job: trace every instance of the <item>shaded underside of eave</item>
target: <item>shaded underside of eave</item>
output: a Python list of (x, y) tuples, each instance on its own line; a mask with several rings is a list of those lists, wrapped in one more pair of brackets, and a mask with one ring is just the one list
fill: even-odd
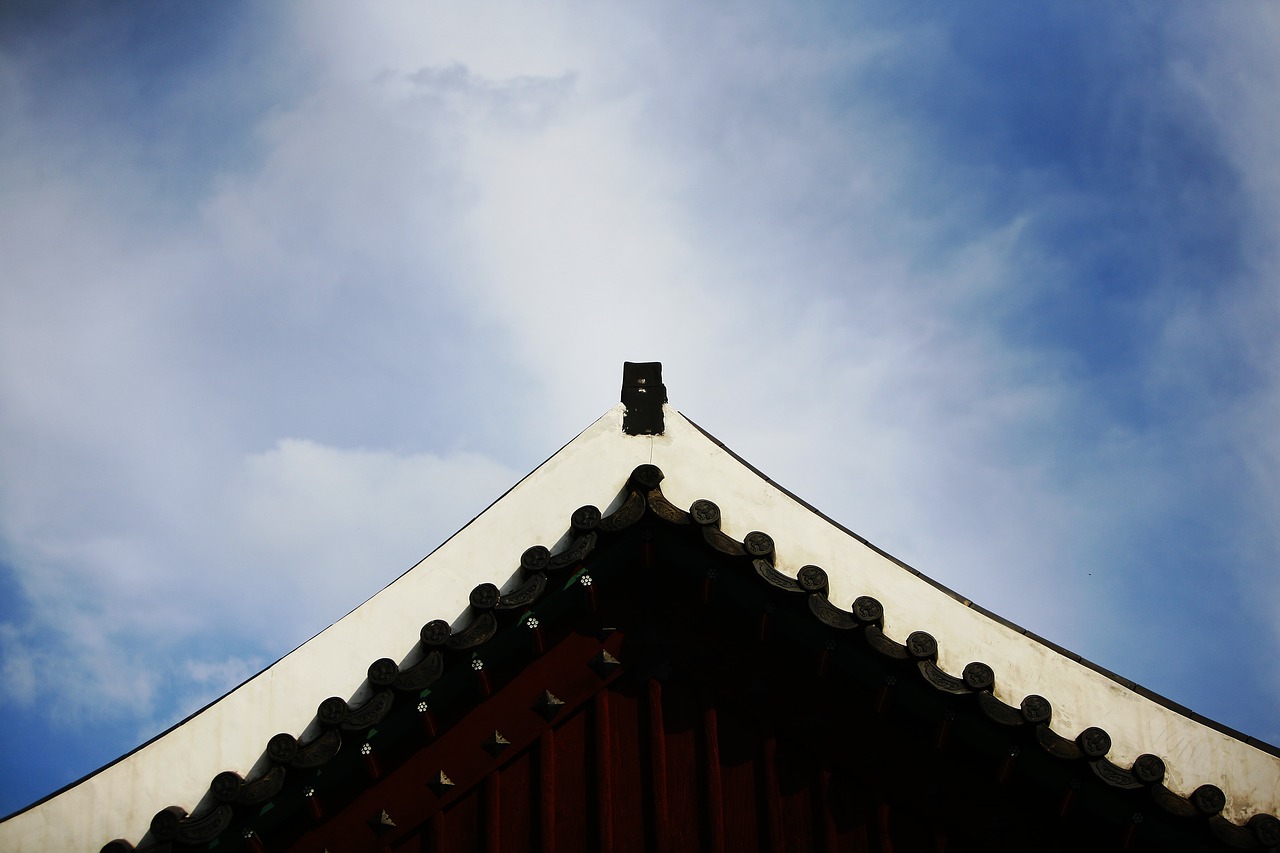
[[(881, 633), (882, 606), (863, 596), (847, 611), (826, 600), (826, 574), (812, 566), (793, 579), (774, 570), (772, 540), (756, 532), (736, 541), (720, 531), (718, 506), (699, 500), (686, 511), (670, 504), (662, 494), (659, 469), (644, 464), (629, 477), (626, 501), (605, 519), (594, 507), (583, 507), (570, 518), (571, 542), (555, 555), (537, 545), (523, 554), (521, 582), (503, 593), (489, 583), (475, 588), (470, 621), (456, 633), (443, 622), (428, 623), (404, 667), (385, 659), (372, 664), (359, 705), (331, 697), (303, 737), (276, 736), (248, 780), (222, 773), (191, 817), (173, 808), (157, 814), (152, 841), (175, 841), (196, 850), (217, 839), (224, 850), (277, 834), (289, 838), (311, 819), (316, 803), (357, 798), (361, 787), (398, 762), (408, 763), (459, 724), (491, 691), (537, 666), (538, 656), (588, 625), (601, 636), (592, 639), (604, 649), (614, 628), (596, 618), (613, 583), (627, 588), (624, 600), (641, 601), (652, 564), (635, 566), (638, 551), (678, 571), (684, 599), (706, 609), (702, 622), (737, 621), (732, 645), (700, 664), (698, 654), (656, 654), (653, 649), (676, 651), (681, 632), (700, 623), (697, 615), (644, 624), (667, 624), (667, 636), (632, 639), (643, 651), (625, 664), (646, 678), (661, 678), (654, 665), (678, 660), (678, 671), (721, 682), (720, 695), (750, 692), (754, 675), (740, 663), (776, 659), (775, 676), (802, 671), (810, 681), (857, 684), (863, 713), (890, 714), (925, 744), (954, 736), (988, 758), (1023, 755), (1024, 772), (1099, 801), (1103, 811), (1143, 804), (1197, 843), (1256, 846), (1280, 828), (1273, 816), (1256, 816), (1247, 828), (1221, 818), (1223, 791), (1203, 785), (1187, 800), (1163, 788), (1160, 756), (1144, 756), (1128, 769), (1107, 762), (1109, 738), (1095, 726), (1070, 741), (1050, 729), (1051, 705), (1043, 697), (1029, 697), (1016, 709), (991, 695), (993, 672), (977, 664), (956, 675), (937, 668), (937, 641), (920, 631), (898, 644)], [(696, 631), (684, 643), (699, 647)]]
[[(249, 676), (226, 692), (126, 752), (77, 779), (6, 815), (0, 817), (0, 824), (36, 809), (139, 754), (152, 744), (158, 742), (202, 715), (214, 709), (223, 701), (251, 682), (266, 674), (319, 637), (317, 633), (282, 657)], [(343, 616), (344, 620), (366, 605), (376, 596), (412, 572), (455, 539), (466, 534), (470, 527), (514, 491), (536, 476), (543, 466), (558, 456), (583, 436), (620, 409), (615, 407), (563, 445), (536, 468), (513, 484), (466, 524), (411, 567), (405, 570), (382, 589)]]
[(1200, 713), (1080, 655), (974, 602), (965, 596), (881, 548), (826, 514), (764, 473), (694, 421), (681, 415), (694, 429), (745, 468), (812, 514), (903, 570), (964, 606), (1003, 626), (1112, 681), (1130, 691), (1197, 723), (1280, 759), (1280, 746), (1233, 728)]
[[(682, 421), (754, 476), (830, 526), (964, 606), (1068, 659), (1099, 674), (1132, 692), (1156, 703), (1181, 716), (1273, 756), (1280, 757), (1280, 747), (1271, 744), (1217, 722), (1113, 672), (1014, 623), (976, 604), (915, 568), (879, 548), (774, 481), (696, 423), (668, 407), (668, 421)], [(80, 779), (3, 818), (2, 823), (32, 810), (91, 779), (111, 767), (131, 758), (154, 742), (181, 728), (195, 718), (212, 710), (223, 699), (218, 699), (126, 754)], [(491, 504), (495, 505), (538, 473), (539, 468), (521, 480)], [(470, 529), (470, 524), (444, 542), (440, 548)], [(562, 451), (574, 445), (576, 438), (566, 444)], [(260, 677), (260, 673), (247, 679), (246, 683)], [(234, 695), (239, 686), (226, 695)], [(582, 432), (592, 431), (595, 425)]]

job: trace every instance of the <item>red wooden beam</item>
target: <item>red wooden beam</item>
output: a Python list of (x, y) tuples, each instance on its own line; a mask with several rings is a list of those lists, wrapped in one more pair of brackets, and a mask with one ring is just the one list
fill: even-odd
[(483, 849), (488, 853), (501, 853), (501, 770), (494, 770), (486, 778), (484, 784), (484, 806), (482, 819)]
[(553, 729), (548, 729), (538, 741), (538, 757), (540, 794), (540, 817), (539, 828), (540, 850), (544, 853), (554, 853), (556, 846), (556, 774), (555, 751), (555, 734)]
[(768, 849), (777, 853), (787, 850), (786, 840), (783, 830), (782, 804), (778, 784), (778, 771), (776, 757), (777, 742), (775, 734), (771, 727), (762, 726), (760, 740), (763, 795), (765, 807), (768, 833), (766, 841)]
[(611, 746), (612, 732), (608, 691), (601, 691), (595, 695), (593, 723), (595, 762), (596, 812), (599, 850), (613, 850), (613, 796), (612, 779), (615, 771)]
[(670, 837), (669, 812), (667, 794), (667, 756), (662, 705), (662, 687), (660, 681), (650, 678), (646, 686), (650, 763), (652, 782), (652, 804), (655, 835), (658, 849), (665, 850), (669, 848)]
[(708, 832), (709, 849), (713, 853), (725, 853), (723, 789), (722, 785), (718, 725), (716, 710), (709, 690), (704, 687), (702, 692), (703, 712), (704, 759), (706, 767), (706, 821)]

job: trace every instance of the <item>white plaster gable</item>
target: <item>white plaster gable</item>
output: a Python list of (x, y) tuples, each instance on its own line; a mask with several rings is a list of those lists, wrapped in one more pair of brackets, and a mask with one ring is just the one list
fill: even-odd
[(983, 661), (996, 672), (996, 695), (1014, 707), (1028, 694), (1042, 694), (1054, 704), (1053, 729), (1069, 739), (1091, 724), (1104, 727), (1112, 738), (1111, 761), (1126, 768), (1143, 752), (1160, 756), (1167, 764), (1166, 786), (1185, 797), (1201, 784), (1214, 783), (1228, 793), (1227, 818), (1238, 823), (1259, 812), (1280, 813), (1280, 758), (1186, 717), (994, 619), (911, 572), (768, 481), (670, 407), (665, 407), (665, 433), (655, 436), (627, 436), (622, 431), (623, 405), (614, 407), (421, 562), (343, 618), (241, 686), (150, 743), (46, 801), (0, 824), (0, 851), (95, 851), (112, 838), (138, 839), (156, 812), (171, 804), (193, 809), (217, 773), (230, 769), (246, 776), (277, 732), (300, 734), (326, 696), (350, 697), (372, 660), (405, 657), (425, 621), (461, 615), (474, 586), (487, 581), (501, 585), (517, 567), (521, 553), (534, 543), (553, 547), (567, 531), (570, 514), (585, 503), (605, 508), (618, 496), (635, 466), (652, 462), (664, 471), (663, 494), (682, 509), (703, 497), (720, 506), (723, 532), (740, 540), (753, 529), (768, 532), (776, 544), (776, 568), (793, 577), (806, 563), (821, 566), (829, 575), (831, 601), (846, 608), (858, 595), (872, 595), (884, 605), (884, 634), (900, 642), (915, 630), (928, 630), (938, 641), (938, 666), (956, 675), (971, 661)]

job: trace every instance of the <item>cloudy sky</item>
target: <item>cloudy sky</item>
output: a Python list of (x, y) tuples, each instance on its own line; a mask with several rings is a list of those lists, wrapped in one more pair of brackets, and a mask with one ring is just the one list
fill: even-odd
[(1280, 430), (1280, 51), (1280, 12), (1263, 4), (756, 4), (306, 3), (16, 2), (0, 4), (0, 716), (0, 813), (11, 812), (115, 758), (287, 652), (392, 580), (617, 401), (623, 360), (662, 360), (672, 404), (779, 482), (877, 544), (988, 608), (1204, 714), (1273, 743), (1280, 742)]

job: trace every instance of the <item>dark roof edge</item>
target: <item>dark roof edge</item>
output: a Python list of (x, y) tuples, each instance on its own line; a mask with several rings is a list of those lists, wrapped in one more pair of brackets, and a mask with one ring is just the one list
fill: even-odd
[[(605, 518), (593, 504), (581, 507), (571, 515), (570, 528), (578, 535), (573, 544), (554, 555), (543, 545), (532, 546), (521, 555), (521, 573), (527, 577), (509, 602), (492, 582), (481, 583), (472, 592), (473, 620), (457, 634), (443, 621), (429, 622), (420, 633), (422, 642), (458, 652), (472, 651), (471, 660), (453, 659), (471, 669), (477, 654), (496, 634), (499, 610), (509, 618), (549, 592), (552, 596), (578, 586), (593, 587), (587, 559), (597, 549), (598, 537), (622, 533), (648, 515), (670, 526), (701, 530), (702, 545), (723, 559), (749, 560), (758, 579), (773, 588), (773, 594), (807, 596), (810, 614), (833, 630), (861, 627), (870, 651), (915, 667), (928, 685), (950, 695), (977, 694), (982, 713), (998, 725), (1034, 726), (1036, 741), (1050, 755), (1063, 760), (1087, 760), (1100, 781), (1118, 788), (1150, 787), (1158, 807), (1183, 819), (1197, 814), (1210, 820), (1209, 829), (1229, 846), (1254, 847), (1253, 840), (1280, 839), (1280, 824), (1272, 813), (1254, 813), (1243, 825), (1221, 815), (1229, 794), (1214, 784), (1201, 785), (1188, 798), (1169, 791), (1162, 784), (1166, 763), (1158, 755), (1144, 754), (1135, 759), (1132, 771), (1111, 764), (1104, 759), (1112, 744), (1109, 733), (1093, 725), (1071, 740), (1049, 729), (1052, 708), (1048, 698), (1030, 694), (1015, 708), (993, 697), (994, 673), (985, 663), (971, 662), (960, 679), (936, 667), (937, 640), (925, 631), (916, 631), (902, 645), (880, 633), (883, 605), (872, 597), (860, 597), (849, 613), (829, 603), (826, 572), (814, 565), (793, 581), (773, 570), (774, 542), (766, 533), (750, 532), (741, 543), (720, 532), (720, 509), (712, 500), (695, 500), (687, 513), (669, 503), (660, 491), (664, 473), (652, 463), (637, 466), (627, 480), (628, 498)], [(376, 661), (369, 668), (369, 679), (381, 665), (385, 702), (372, 697), (354, 710), (336, 696), (322, 702), (316, 718), (326, 732), (361, 729), (380, 721), (394, 702), (393, 689), (412, 696), (421, 686), (433, 684), (449, 665), (439, 657), (420, 682), (416, 675), (403, 684), (400, 677), (419, 670), (421, 664), (403, 671), (390, 659)], [(302, 767), (314, 769), (334, 758), (341, 744), (321, 735), (302, 747), (290, 734), (273, 736), (266, 750), (274, 765), (292, 765), (292, 751), (306, 749), (311, 755)], [(229, 826), (208, 821), (209, 814), (178, 818), (179, 828), (190, 825), (192, 843), (210, 841)], [(546, 571), (578, 570), (564, 586), (546, 584)], [(285, 737), (289, 748), (273, 753), (273, 743)], [(253, 806), (264, 801), (255, 794), (243, 803)], [(156, 815), (171, 815), (182, 806), (170, 806)], [(273, 798), (279, 789), (268, 786), (262, 796)], [(255, 786), (269, 777), (265, 774), (246, 784)], [(704, 587), (704, 604), (708, 603), (709, 588)], [(220, 773), (209, 790), (214, 793)]]
[(427, 554), (337, 620), (309, 637), (297, 646), (204, 705), (145, 741), (103, 765), (66, 784), (35, 801), (0, 818), (2, 823), (41, 805), (116, 765), (164, 737), (206, 711), (237, 690), (262, 675), (314, 639), (338, 621), (346, 617), (410, 572), (418, 565), (472, 525), (478, 519), (552, 459), (598, 422), (597, 418), (513, 484), (459, 529), (442, 541)]
[(981, 606), (873, 544), (772, 479), (686, 415), (680, 413), (694, 428), (749, 470), (814, 514), (890, 561), (964, 605), (1132, 691), (1180, 715), (1276, 757), (1280, 757), (1280, 747), (1245, 733), (1193, 711), (1187, 707), (1116, 673), (1036, 634), (1021, 626)]

